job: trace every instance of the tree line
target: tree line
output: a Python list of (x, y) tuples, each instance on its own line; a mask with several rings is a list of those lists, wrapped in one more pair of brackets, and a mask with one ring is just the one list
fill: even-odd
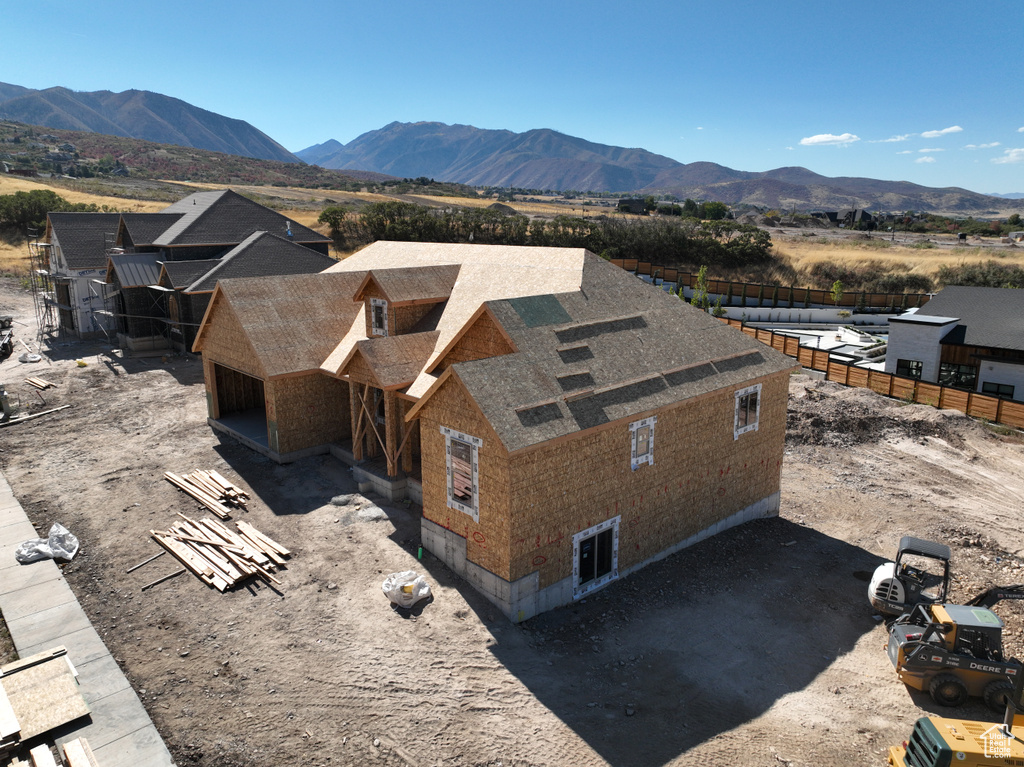
[(350, 250), (378, 240), (585, 248), (605, 258), (639, 259), (673, 267), (701, 264), (726, 269), (768, 264), (774, 260), (770, 235), (755, 226), (739, 224), (732, 220), (708, 221), (668, 219), (630, 220), (604, 216), (585, 217), (562, 215), (546, 220), (484, 208), (433, 208), (408, 202), (386, 201), (367, 205), (357, 215), (339, 206), (328, 207), (320, 215), (319, 222), (328, 226), (339, 249)]
[(100, 208), (94, 204), (86, 203), (71, 203), (51, 190), (35, 190), (27, 192), (19, 191), (9, 195), (0, 195), (0, 228), (16, 228), (24, 234), (28, 228), (45, 229), (47, 213), (52, 212), (101, 212)]

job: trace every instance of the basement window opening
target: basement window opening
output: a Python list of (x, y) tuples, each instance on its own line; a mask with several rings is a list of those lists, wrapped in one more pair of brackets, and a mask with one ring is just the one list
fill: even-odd
[(573, 537), (573, 550), (574, 598), (578, 598), (597, 589), (618, 578), (618, 548), (620, 515), (606, 521), (578, 533)]
[(646, 464), (653, 465), (654, 429), (657, 419), (656, 415), (630, 424), (631, 440), (631, 468), (635, 471), (642, 465)]
[(482, 444), (482, 440), (445, 427), (439, 427), (445, 438), (448, 507), (470, 515), (475, 522), (479, 522), (479, 495), (478, 491), (479, 473), (478, 451)]
[(382, 299), (371, 298), (371, 328), (373, 336), (388, 336), (387, 323), (387, 301)]
[(756, 431), (758, 427), (761, 384), (756, 385), (739, 390), (735, 394), (734, 439), (738, 439), (739, 436), (750, 431)]

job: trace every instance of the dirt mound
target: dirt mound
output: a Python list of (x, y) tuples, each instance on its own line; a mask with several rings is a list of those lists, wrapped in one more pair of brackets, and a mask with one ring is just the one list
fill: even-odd
[(931, 437), (940, 439), (954, 447), (962, 447), (969, 433), (981, 433), (981, 427), (962, 413), (950, 410), (939, 410), (925, 405), (909, 404), (879, 396), (869, 389), (849, 388), (833, 382), (812, 380), (805, 376), (797, 376), (791, 382), (789, 407), (787, 417), (787, 445), (817, 445), (833, 447), (847, 447), (867, 443), (879, 443), (903, 438), (920, 439)]

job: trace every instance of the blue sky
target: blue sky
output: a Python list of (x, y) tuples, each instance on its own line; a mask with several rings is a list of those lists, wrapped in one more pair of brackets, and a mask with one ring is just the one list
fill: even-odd
[(683, 162), (709, 161), (747, 172), (798, 165), (827, 176), (861, 176), (992, 193), (1024, 192), (1024, 4), (1018, 0), (862, 2), (842, 5), (796, 0), (777, 2), (573, 2), (561, 0), (505, 2), (358, 2), (183, 0), (173, 4), (103, 0), (34, 0), (30, 3), (5, 0), (3, 11), (0, 81), (36, 88), (60, 85), (81, 91), (138, 89), (156, 91), (250, 123), (293, 151), (333, 138), (345, 142), (391, 122), (436, 121), (515, 131), (549, 128), (600, 143), (646, 149)]

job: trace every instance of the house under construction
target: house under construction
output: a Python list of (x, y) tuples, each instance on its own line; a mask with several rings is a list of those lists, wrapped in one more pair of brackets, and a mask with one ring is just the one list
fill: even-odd
[(281, 462), (328, 451), (350, 465), (362, 485), (392, 498), (409, 497), (423, 503), (422, 543), (517, 621), (572, 601), (658, 558), (737, 523), (778, 513), (789, 372), (795, 362), (582, 249), (376, 242), (320, 274), (219, 281), (193, 347), (203, 355), (210, 424)]

